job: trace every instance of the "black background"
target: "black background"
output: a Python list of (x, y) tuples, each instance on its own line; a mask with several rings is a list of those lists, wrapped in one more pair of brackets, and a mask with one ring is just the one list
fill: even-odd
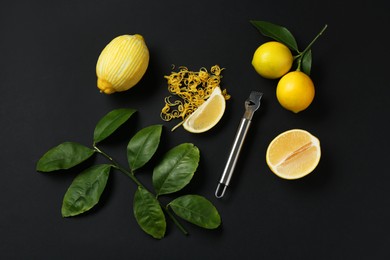
[[(389, 137), (389, 41), (387, 36), (389, 17), (385, 1), (373, 0), (365, 3), (345, 1), (211, 1), (121, 1), (31, 1), (10, 1), (0, 9), (0, 141), (1, 153), (0, 208), (0, 254), (3, 259), (284, 259), (389, 259)], [(205, 230), (183, 222), (190, 233), (186, 238), (169, 220), (165, 239), (155, 240), (141, 230), (133, 217), (132, 200), (136, 187), (129, 178), (114, 171), (98, 206), (83, 216), (63, 219), (60, 212), (63, 195), (73, 179), (85, 165), (69, 171), (49, 174), (37, 173), (34, 168), (37, 161), (49, 148), (65, 141), (74, 141), (90, 146), (94, 127), (98, 120), (110, 110), (124, 107), (136, 108), (139, 113), (101, 146), (122, 164), (126, 165), (126, 144), (137, 130), (152, 124), (164, 124), (162, 142), (152, 164), (166, 151), (177, 144), (191, 142), (198, 146), (201, 152), (200, 166), (191, 183), (181, 192), (199, 194), (208, 198), (219, 210), (223, 223), (218, 230)], [(250, 65), (256, 47), (270, 39), (263, 36), (248, 22), (252, 19), (268, 21), (286, 26), (294, 35), (301, 51), (327, 23), (329, 27), (313, 46), (312, 78), (316, 87), (316, 97), (309, 109), (297, 114), (285, 110), (277, 102), (275, 95), (276, 81), (261, 78)], [(164, 76), (170, 73), (172, 64), (186, 66), (193, 70), (218, 64), (224, 68), (222, 86), (232, 95), (221, 122), (214, 129), (202, 134), (191, 134), (180, 128), (174, 132), (169, 131), (177, 122), (163, 122), (158, 115), (167, 92)], [(101, 50), (113, 38), (120, 34), (143, 34), (152, 56), (147, 72), (139, 84), (127, 92), (110, 95), (101, 95), (96, 87), (95, 65)], [(265, 152), (269, 143), (277, 134), (292, 128), (305, 128), (321, 140), (322, 154), (320, 163), (312, 174), (296, 181), (282, 180), (271, 173), (265, 162)], [(240, 119), (244, 111), (244, 101), (253, 89), (264, 93), (262, 106), (256, 113), (227, 196), (220, 201), (213, 196), (222, 171)], [(150, 188), (152, 165), (138, 174), (142, 182)], [(96, 162), (105, 161), (97, 157)]]

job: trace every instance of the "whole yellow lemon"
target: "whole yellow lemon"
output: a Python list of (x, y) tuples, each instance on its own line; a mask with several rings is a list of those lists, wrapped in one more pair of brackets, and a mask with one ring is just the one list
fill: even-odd
[(283, 107), (295, 113), (299, 112), (306, 109), (312, 102), (314, 98), (315, 94), (315, 88), (313, 83), (310, 77), (306, 74), (300, 71), (294, 71), (288, 73), (281, 78), (278, 83), (276, 90), (276, 95), (279, 102)]
[(283, 44), (279, 42), (274, 41), (270, 41), (259, 46), (254, 53), (252, 61), (252, 65), (258, 74), (265, 78), (270, 79), (275, 79), (279, 78), (288, 72), (291, 68), (293, 61), (293, 57), (291, 52), (289, 48)]
[(138, 34), (133, 35), (122, 35), (115, 38), (103, 49), (98, 59), (96, 67), (96, 73), (98, 78), (97, 85), (102, 93), (109, 94), (128, 90), (137, 84), (146, 72), (149, 62), (149, 52), (143, 37)]

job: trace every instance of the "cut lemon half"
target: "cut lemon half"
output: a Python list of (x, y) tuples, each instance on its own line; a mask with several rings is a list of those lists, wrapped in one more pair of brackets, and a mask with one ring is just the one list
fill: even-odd
[(215, 88), (209, 98), (201, 105), (190, 115), (186, 118), (183, 124), (184, 129), (190, 132), (195, 133), (201, 133), (207, 131), (213, 127), (219, 122), (222, 117), (224, 113), (226, 104), (225, 99), (221, 91), (220, 87), (215, 87)]
[(318, 139), (310, 133), (304, 130), (298, 129), (293, 129), (282, 133), (275, 137), (269, 145), (266, 154), (266, 161), (271, 170), (278, 176), (285, 179), (297, 179), (305, 176), (314, 170), (320, 161), (321, 154), (320, 143)]

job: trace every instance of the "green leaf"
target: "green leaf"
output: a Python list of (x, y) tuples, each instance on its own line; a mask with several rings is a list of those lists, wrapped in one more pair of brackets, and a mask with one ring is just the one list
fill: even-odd
[(302, 57), (302, 61), (301, 65), (303, 67), (301, 68), (304, 73), (308, 75), (310, 75), (311, 71), (312, 59), (312, 53), (310, 49), (304, 54), (304, 56)]
[(134, 197), (134, 203), (133, 207), (134, 215), (138, 223), (142, 230), (156, 239), (160, 239), (164, 237), (166, 229), (166, 223), (165, 216), (161, 207), (157, 199), (150, 192), (146, 190), (139, 186)]
[(106, 185), (111, 167), (111, 165), (105, 164), (100, 165), (96, 165), (89, 168), (80, 173), (73, 181), (64, 196), (62, 207), (62, 217), (68, 217), (78, 215), (89, 210), (99, 202), (100, 197), (106, 186)]
[(87, 159), (92, 156), (96, 151), (78, 143), (72, 142), (65, 142), (52, 148), (43, 155), (38, 161), (36, 166), (36, 170), (42, 172), (47, 172), (64, 169), (68, 169), (79, 164)]
[(175, 199), (167, 205), (171, 207), (175, 214), (191, 223), (206, 229), (214, 229), (221, 225), (221, 219), (219, 213), (215, 207), (210, 201), (203, 197), (198, 195), (186, 195)]
[(123, 108), (121, 109), (117, 109), (110, 112), (103, 117), (97, 124), (94, 131), (94, 142), (97, 143), (102, 141), (112, 134), (114, 132), (132, 116), (136, 111), (135, 109), (131, 109)]
[(269, 37), (284, 44), (289, 48), (294, 51), (298, 52), (298, 49), (296, 41), (294, 37), (290, 31), (286, 28), (269, 22), (263, 21), (255, 21), (253, 20), (249, 22), (260, 31), (260, 33), (267, 37)]
[(175, 192), (180, 190), (188, 184), (192, 178), (198, 166), (200, 154), (198, 148), (192, 144), (188, 143), (183, 143), (173, 148), (165, 154), (161, 162), (154, 168), (153, 175), (153, 185), (157, 195), (167, 194)]
[(132, 137), (128, 144), (127, 149), (127, 156), (130, 168), (134, 171), (138, 169), (147, 163), (152, 157), (156, 151), (159, 145), (162, 129), (162, 125), (152, 125), (141, 130)]

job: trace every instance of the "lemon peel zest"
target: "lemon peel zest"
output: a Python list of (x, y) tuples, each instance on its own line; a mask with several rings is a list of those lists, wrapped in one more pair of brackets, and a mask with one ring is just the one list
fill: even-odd
[[(165, 98), (164, 101), (165, 105), (161, 110), (160, 116), (163, 121), (170, 121), (174, 119), (182, 118), (182, 122), (173, 127), (172, 132), (181, 125), (182, 125), (186, 118), (190, 115), (209, 98), (215, 88), (220, 86), (222, 76), (221, 73), (224, 69), (217, 65), (215, 65), (210, 68), (210, 73), (205, 67), (201, 67), (198, 71), (190, 71), (187, 67), (183, 66), (178, 67), (178, 71), (172, 71), (170, 75), (163, 77), (167, 80), (168, 90), (171, 95)], [(222, 92), (222, 94), (225, 100), (229, 100), (231, 97), (225, 88)], [(176, 99), (172, 101), (171, 99), (174, 95)], [(172, 64), (172, 70), (176, 67)]]

